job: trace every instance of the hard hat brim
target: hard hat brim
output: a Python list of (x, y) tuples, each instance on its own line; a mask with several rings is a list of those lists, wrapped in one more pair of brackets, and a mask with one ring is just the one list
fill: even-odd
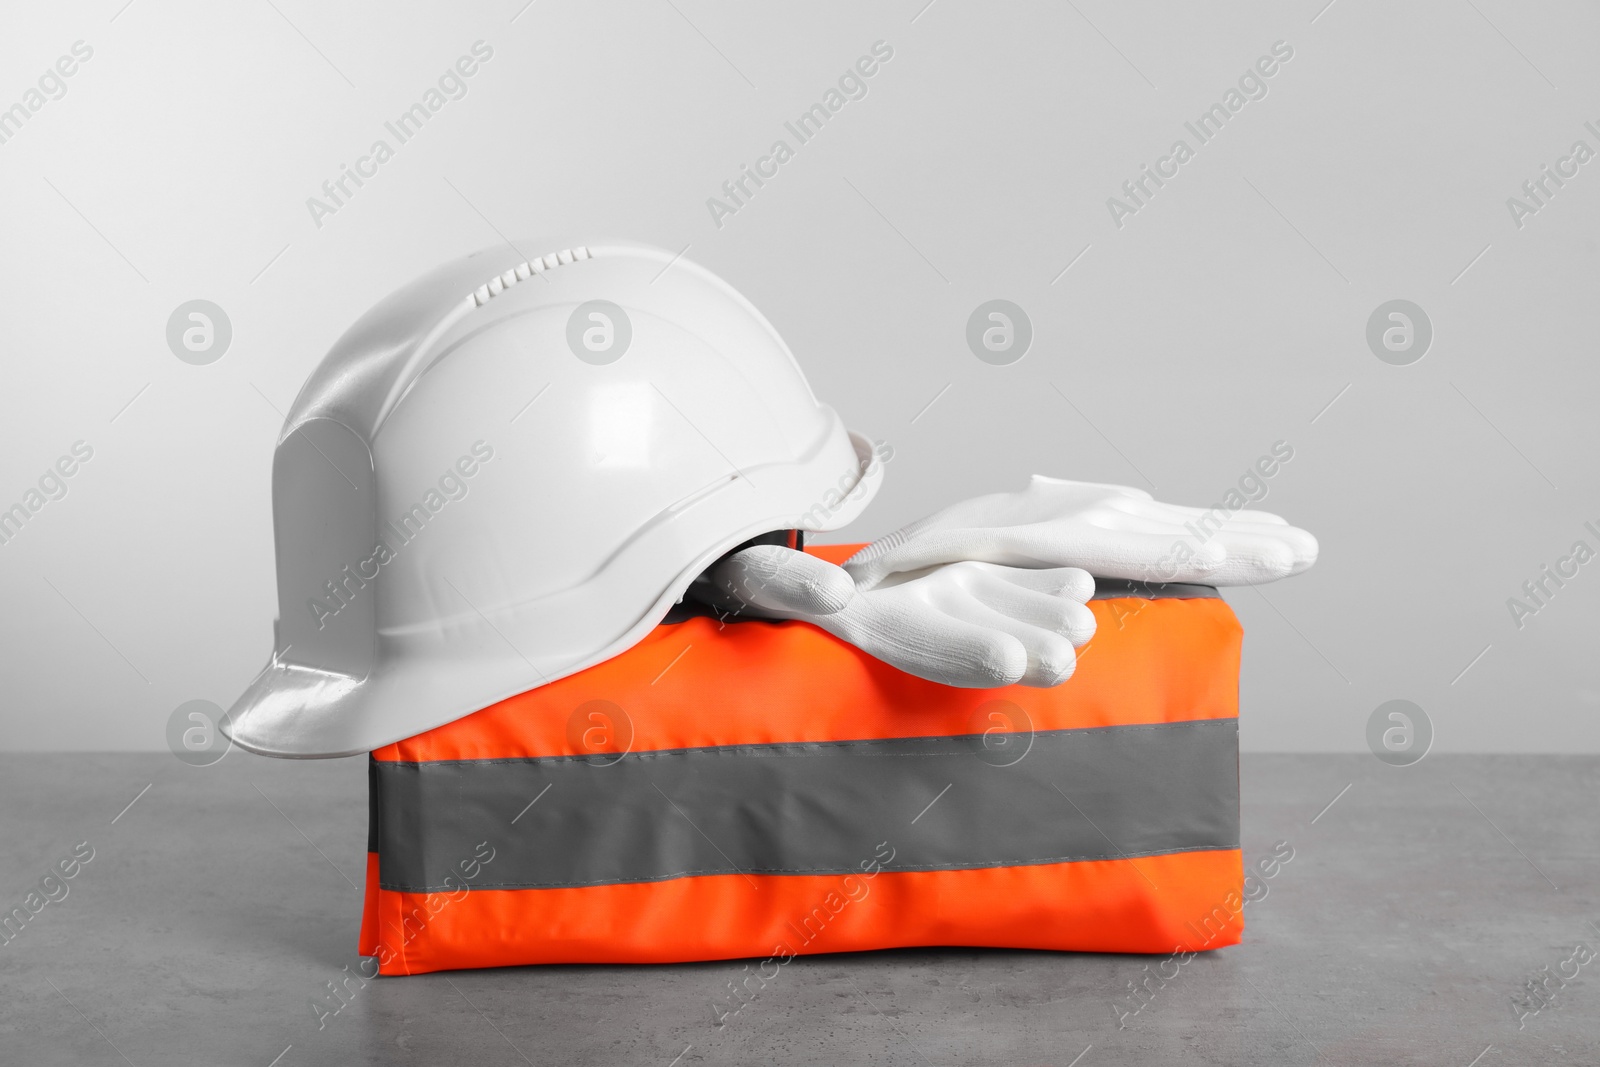
[[(477, 643), (445, 640), (442, 633), (411, 635), (394, 647), (381, 636), (376, 665), (364, 678), (294, 663), (279, 649), (230, 709), (220, 727), (235, 744), (256, 754), (284, 758), (330, 758), (361, 754), (442, 725), (514, 695), (583, 670), (627, 650), (657, 626), (695, 578), (721, 556), (752, 537), (778, 529), (837, 530), (855, 519), (872, 500), (881, 484), (882, 466), (870, 441), (852, 432), (848, 436), (858, 464), (854, 479), (838, 486), (838, 472), (824, 449), (784, 473), (790, 483), (788, 492), (764, 473), (761, 481), (772, 502), (769, 516), (727, 530), (726, 515), (718, 514), (719, 493), (709, 493), (678, 510), (673, 521), (695, 520), (701, 530), (726, 530), (721, 536), (698, 538), (706, 546), (677, 568), (633, 624), (589, 654), (542, 650), (540, 642), (521, 639), (515, 621), (485, 619), (490, 637)], [(582, 604), (586, 598), (609, 596), (596, 578), (563, 591), (556, 602), (529, 610), (560, 613), (563, 603)], [(792, 509), (797, 486), (829, 487), (810, 509), (796, 514)], [(738, 509), (748, 519), (752, 509), (742, 502)]]

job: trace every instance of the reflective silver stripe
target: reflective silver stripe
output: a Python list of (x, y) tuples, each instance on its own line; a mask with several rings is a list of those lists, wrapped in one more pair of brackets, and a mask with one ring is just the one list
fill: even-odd
[(377, 761), (368, 755), (369, 817), (367, 839), (367, 853), (377, 853), (380, 848), (379, 825), (379, 800), (380, 793)]
[(1169, 582), (1152, 582), (1137, 580), (1095, 577), (1095, 591), (1091, 599), (1096, 600), (1120, 598), (1155, 599), (1221, 599), (1220, 593), (1214, 586), (1200, 584)]
[(484, 841), (496, 857), (469, 884), (474, 888), (553, 888), (654, 881), (709, 874), (841, 874), (855, 871), (881, 841), (894, 848), (893, 870), (938, 870), (1017, 866), (1239, 847), (1237, 719), (1042, 732), (1010, 735), (1009, 746), (986, 748), (980, 735), (714, 747), (632, 753), (613, 763), (592, 757), (373, 764), (381, 887), (422, 893), (463, 886), (455, 866)]

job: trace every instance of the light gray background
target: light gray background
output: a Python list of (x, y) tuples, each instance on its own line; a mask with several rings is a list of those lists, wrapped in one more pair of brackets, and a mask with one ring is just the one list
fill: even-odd
[[(1518, 631), (1505, 600), (1600, 520), (1595, 454), (1596, 219), (1600, 219), (1600, 161), (1592, 162), (1519, 230), (1505, 200), (1600, 122), (1600, 14), (1585, 4), (1438, 3), (1006, 4), (913, 0), (892, 4), (537, 3), (413, 4), (106, 2), (10, 8), (0, 38), (0, 107), (11, 105), (80, 38), (95, 55), (1, 150), (0, 507), (13, 503), (78, 438), (96, 451), (69, 486), (0, 551), (0, 748), (159, 749), (170, 710), (197, 696), (227, 706), (266, 659), (275, 611), (268, 471), (282, 412), (334, 339), (375, 300), (433, 265), (507, 236), (593, 232), (683, 249), (745, 292), (785, 334), (820, 397), (895, 450), (881, 497), (848, 536), (867, 540), (966, 495), (1021, 486), (1031, 472), (1140, 485), (1175, 503), (1210, 504), (1279, 439), (1296, 449), (1264, 505), (1319, 535), (1323, 560), (1294, 581), (1227, 594), (1246, 625), (1242, 739), (1249, 750), (1361, 751), (1371, 709), (1397, 696), (1428, 709), (1441, 751), (1600, 752), (1600, 680), (1593, 651), (1600, 563), (1589, 565)], [(479, 38), (495, 57), (340, 213), (315, 228), (304, 203)], [(748, 206), (717, 229), (704, 203), (881, 38), (895, 56)], [(1257, 99), (1120, 230), (1105, 204), (1280, 39), (1296, 51)], [(1036, 328), (1032, 351), (1009, 368), (981, 364), (963, 342), (972, 308), (997, 296), (1023, 305)], [(1369, 313), (1393, 297), (1417, 301), (1434, 322), (1433, 349), (1412, 367), (1380, 363), (1363, 339)], [(163, 336), (172, 309), (196, 297), (219, 303), (233, 322), (232, 348), (210, 367), (180, 363)]]

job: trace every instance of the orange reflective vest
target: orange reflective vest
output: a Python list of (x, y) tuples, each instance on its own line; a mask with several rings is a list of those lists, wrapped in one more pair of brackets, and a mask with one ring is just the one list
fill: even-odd
[[(905, 946), (950, 945), (1147, 953), (1206, 950), (1238, 942), (1242, 932), (1243, 878), (1238, 829), (1237, 692), (1241, 628), (1226, 603), (1205, 587), (1103, 582), (1091, 606), (1099, 626), (1072, 679), (1057, 688), (957, 689), (914, 678), (805, 623), (692, 619), (666, 624), (614, 659), (371, 753), (368, 872), (360, 948), (385, 975), (537, 963), (626, 963), (763, 958)], [(809, 549), (838, 562), (856, 546)]]

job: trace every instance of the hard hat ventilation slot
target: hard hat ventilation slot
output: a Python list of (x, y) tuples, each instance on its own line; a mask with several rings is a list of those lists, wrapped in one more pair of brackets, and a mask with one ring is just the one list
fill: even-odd
[(480, 307), (486, 304), (494, 297), (515, 285), (534, 276), (567, 264), (592, 258), (592, 254), (585, 245), (533, 258), (517, 265), (492, 278), (472, 292), (469, 299), (472, 306)]

